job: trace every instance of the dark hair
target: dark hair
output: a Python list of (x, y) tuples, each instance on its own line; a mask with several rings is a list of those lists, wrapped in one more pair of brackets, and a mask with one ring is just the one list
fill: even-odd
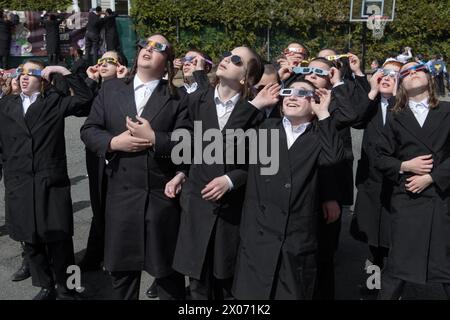
[(313, 59), (308, 63), (314, 62), (316, 61), (321, 62), (325, 64), (331, 68), (336, 66), (332, 64), (332, 62), (323, 57), (317, 57)]
[[(399, 112), (403, 110), (407, 105), (409, 101), (408, 95), (405, 89), (402, 84), (403, 84), (402, 78), (399, 81), (398, 88), (396, 96), (396, 102), (392, 110), (394, 112)], [(425, 72), (428, 80), (428, 85), (427, 90), (429, 95), (429, 99), (428, 101), (430, 110), (438, 106), (439, 101), (436, 95), (435, 84), (434, 80), (429, 72)], [(417, 65), (419, 63), (413, 62)]]
[[(173, 61), (175, 57), (175, 53), (174, 49), (168, 41), (165, 52), (167, 56), (166, 61), (166, 71), (168, 75), (168, 82), (170, 95), (174, 97), (178, 97), (178, 92), (176, 88), (173, 83), (173, 80), (175, 76), (174, 67)], [(126, 83), (130, 83), (133, 79), (137, 72), (138, 63), (138, 59), (140, 52), (143, 48), (138, 45), (137, 44), (137, 48), (133, 66), (132, 66), (128, 76), (125, 80)], [(167, 39), (164, 35), (156, 33), (151, 36), (161, 36)]]
[(101, 6), (97, 6), (95, 9), (96, 12), (99, 13), (102, 11), (102, 7)]
[(289, 86), (290, 86), (295, 83), (305, 83), (313, 87), (314, 90), (318, 89), (317, 88), (313, 83), (308, 80), (305, 79), (301, 77), (295, 77), (293, 81), (290, 82)]
[(105, 12), (109, 15), (112, 15), (113, 12), (112, 11), (109, 7), (108, 10), (107, 8)]

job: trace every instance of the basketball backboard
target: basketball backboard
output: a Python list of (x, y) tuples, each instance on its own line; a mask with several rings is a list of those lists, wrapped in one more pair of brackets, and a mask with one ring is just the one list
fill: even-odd
[(395, 14), (395, 0), (351, 0), (350, 13), (350, 22), (364, 22), (368, 20), (372, 16), (381, 16), (385, 17), (386, 21), (393, 21)]

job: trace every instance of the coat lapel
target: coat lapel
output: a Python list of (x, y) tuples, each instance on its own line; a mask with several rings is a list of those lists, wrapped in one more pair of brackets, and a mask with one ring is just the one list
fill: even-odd
[(10, 101), (4, 111), (5, 115), (6, 114), (17, 122), (21, 128), (28, 132), (29, 132), (29, 130), (25, 122), (23, 111), (22, 102), (20, 96), (16, 96), (15, 98)]
[(170, 98), (170, 94), (168, 89), (167, 82), (163, 80), (161, 80), (150, 97), (142, 112), (141, 116), (145, 118), (150, 122), (160, 113)]
[[(424, 134), (424, 131), (416, 119), (414, 115), (407, 105), (404, 109), (397, 114), (396, 118), (405, 129), (413, 135), (421, 142), (430, 150), (434, 152), (432, 145)], [(427, 120), (430, 115), (431, 111), (427, 116)]]
[(130, 83), (122, 88), (120, 91), (119, 99), (121, 99), (120, 108), (121, 111), (124, 116), (125, 117), (129, 116), (130, 118), (134, 119), (137, 113), (135, 98), (133, 81), (130, 81)]
[(29, 129), (31, 131), (37, 122), (43, 112), (43, 110), (46, 106), (45, 105), (45, 101), (42, 95), (39, 95), (34, 103), (30, 105), (26, 113), (24, 118), (25, 122)]
[(449, 113), (444, 111), (438, 105), (438, 107), (430, 109), (426, 119), (422, 128), (422, 133), (424, 138), (427, 139), (438, 129), (443, 121), (449, 121), (447, 117)]
[(210, 128), (214, 128), (218, 129), (220, 128), (218, 120), (217, 109), (214, 100), (214, 88), (213, 90), (212, 88), (208, 90), (206, 94), (202, 95), (200, 105), (205, 107), (199, 112), (205, 113), (205, 117), (201, 117), (203, 121), (203, 126), (204, 130)]

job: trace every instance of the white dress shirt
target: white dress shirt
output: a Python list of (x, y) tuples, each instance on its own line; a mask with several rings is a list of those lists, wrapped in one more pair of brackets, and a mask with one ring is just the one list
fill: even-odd
[(136, 74), (133, 81), (136, 106), (137, 113), (140, 117), (147, 102), (160, 81), (161, 80), (153, 80), (147, 83), (144, 83)]
[(381, 97), (381, 105), (383, 121), (383, 125), (385, 125), (386, 121), (387, 109), (389, 104), (388, 99), (384, 98), (386, 97)]
[(21, 91), (20, 96), (22, 100), (23, 114), (25, 115), (31, 104), (33, 104), (36, 100), (40, 93), (38, 92), (32, 93), (30, 97), (22, 92)]
[[(218, 90), (218, 87), (216, 87), (214, 93), (214, 101), (216, 105), (217, 116), (220, 129), (221, 130), (224, 128), (235, 106), (240, 99), (240, 95), (239, 93), (234, 96), (230, 99), (224, 102), (220, 97)], [(230, 178), (226, 174), (225, 176), (229, 185), (229, 190), (233, 189), (234, 186)]]
[(425, 99), (419, 102), (409, 101), (409, 107), (410, 109), (413, 113), (416, 119), (422, 128), (427, 117), (429, 110), (428, 98)]
[(198, 89), (198, 86), (197, 82), (195, 82), (191, 84), (190, 85), (186, 83), (183, 84), (188, 94), (190, 94), (194, 92)]
[(283, 121), (282, 119), (284, 129), (285, 129), (287, 139), (287, 143), (288, 149), (290, 149), (292, 145), (293, 145), (297, 138), (303, 134), (311, 123), (309, 122), (301, 124), (298, 126), (292, 126), (291, 122), (288, 118), (284, 117), (283, 116)]
[(219, 95), (218, 88), (218, 87), (215, 88), (214, 97), (214, 101), (216, 105), (216, 108), (218, 119), (220, 130), (222, 130), (225, 126), (235, 106), (239, 100), (240, 99), (240, 95), (239, 93), (234, 96), (230, 99), (226, 101), (222, 101), (222, 100)]

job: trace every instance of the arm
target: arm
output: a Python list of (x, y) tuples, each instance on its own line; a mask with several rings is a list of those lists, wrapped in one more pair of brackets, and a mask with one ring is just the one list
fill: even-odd
[(94, 100), (90, 113), (80, 131), (82, 140), (88, 149), (96, 153), (98, 156), (106, 158), (109, 150), (111, 140), (114, 136), (106, 128), (106, 117), (104, 101), (104, 96), (105, 92), (104, 87), (99, 90), (98, 96)]
[(71, 115), (79, 117), (83, 117), (88, 115), (90, 110), (91, 103), (93, 98), (93, 93), (80, 76), (72, 74), (69, 74), (64, 77), (69, 86), (73, 91), (73, 94), (74, 95), (62, 98), (61, 104), (64, 111), (64, 114), (66, 117)]
[(377, 159), (375, 164), (378, 169), (389, 179), (394, 182), (398, 182), (400, 174), (401, 169), (402, 161), (397, 158), (398, 144), (395, 138), (395, 133), (392, 126), (392, 120), (387, 122), (378, 141), (376, 146), (377, 154)]
[(209, 78), (204, 70), (197, 70), (193, 72), (193, 77), (194, 75), (195, 82), (197, 82), (199, 89), (204, 90), (209, 88), (210, 84)]
[(331, 117), (329, 117), (324, 119), (317, 122), (317, 126), (319, 138), (321, 149), (318, 161), (320, 166), (331, 166), (340, 162), (344, 159), (344, 149), (342, 140), (339, 136)]
[(450, 158), (447, 158), (436, 167), (435, 167), (430, 175), (434, 183), (438, 188), (439, 190), (443, 192), (447, 192), (450, 188)]

